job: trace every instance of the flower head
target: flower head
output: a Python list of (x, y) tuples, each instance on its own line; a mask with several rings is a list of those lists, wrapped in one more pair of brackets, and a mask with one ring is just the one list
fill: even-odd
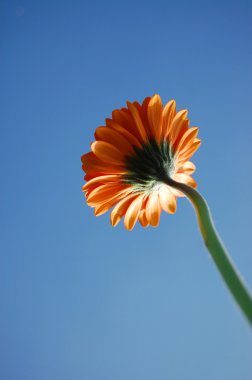
[(193, 187), (197, 186), (195, 181), (190, 175), (196, 170), (195, 166), (192, 162), (188, 161), (202, 142), (197, 138), (198, 128), (194, 127), (189, 128), (189, 121), (187, 117), (188, 110), (176, 111), (176, 105), (174, 100), (169, 101), (164, 107), (159, 94), (145, 98), (141, 106), (138, 102), (127, 102), (127, 108), (112, 111), (112, 118), (106, 120), (106, 126), (98, 127), (95, 132), (96, 141), (91, 144), (91, 151), (81, 157), (83, 170), (87, 173), (84, 178), (87, 182), (83, 187), (88, 205), (94, 207), (96, 216), (101, 215), (113, 207), (110, 220), (112, 225), (116, 226), (123, 216), (125, 227), (131, 231), (138, 220), (144, 228), (150, 224), (154, 227), (158, 226), (162, 209), (171, 214), (176, 211), (176, 198), (184, 195), (177, 190), (166, 184), (164, 179), (170, 178), (178, 182), (184, 183)]

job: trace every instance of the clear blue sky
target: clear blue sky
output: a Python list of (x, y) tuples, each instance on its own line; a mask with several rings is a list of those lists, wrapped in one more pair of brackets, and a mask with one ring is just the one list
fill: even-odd
[(222, 282), (202, 243), (191, 206), (185, 199), (179, 200), (177, 213), (173, 216), (163, 214), (158, 229), (137, 227), (129, 233), (120, 224), (115, 230), (110, 226), (108, 213), (96, 219), (91, 209), (85, 204), (81, 190), (83, 182), (80, 159), (81, 154), (89, 150), (95, 128), (103, 123), (114, 108), (122, 107), (128, 99), (141, 101), (145, 96), (159, 93), (165, 102), (175, 97), (179, 109), (188, 107), (192, 125), (199, 126), (203, 144), (193, 159), (198, 168), (195, 176), (200, 190), (210, 204), (218, 229), (240, 271), (252, 288), (251, 221), (251, 186), (252, 26), (252, 3), (248, 1), (57, 1), (1, 1), (1, 81), (0, 148), (1, 162), (0, 321), (0, 380), (250, 380), (252, 371), (252, 334)]

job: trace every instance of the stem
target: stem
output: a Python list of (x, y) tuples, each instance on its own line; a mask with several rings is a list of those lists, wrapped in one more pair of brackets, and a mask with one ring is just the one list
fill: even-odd
[(203, 197), (193, 188), (183, 183), (179, 183), (167, 177), (163, 179), (166, 184), (175, 188), (188, 197), (195, 209), (201, 234), (206, 246), (227, 286), (249, 322), (252, 326), (252, 296), (234, 266), (215, 228), (208, 205)]

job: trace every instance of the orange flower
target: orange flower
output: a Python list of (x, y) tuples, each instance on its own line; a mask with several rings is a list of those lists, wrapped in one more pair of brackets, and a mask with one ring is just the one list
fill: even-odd
[(127, 101), (127, 108), (112, 111), (112, 119), (106, 119), (106, 126), (98, 127), (95, 132), (96, 141), (91, 144), (91, 151), (81, 157), (83, 170), (87, 173), (84, 178), (87, 182), (83, 187), (88, 206), (94, 207), (96, 216), (101, 215), (113, 207), (110, 220), (112, 225), (116, 226), (124, 215), (124, 226), (131, 231), (138, 220), (144, 228), (150, 224), (154, 227), (158, 226), (161, 210), (174, 214), (176, 210), (176, 198), (184, 195), (177, 190), (164, 183), (163, 179), (168, 177), (196, 188), (196, 183), (190, 175), (196, 170), (195, 165), (188, 160), (199, 147), (202, 142), (197, 138), (198, 128), (194, 127), (189, 128), (189, 121), (187, 117), (188, 110), (176, 111), (176, 105), (174, 100), (170, 101), (163, 107), (159, 94), (154, 96), (145, 98), (141, 106), (138, 102), (131, 103)]

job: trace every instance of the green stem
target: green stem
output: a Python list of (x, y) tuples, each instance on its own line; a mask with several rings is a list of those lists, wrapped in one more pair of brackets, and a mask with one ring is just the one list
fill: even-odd
[(242, 279), (235, 268), (215, 228), (208, 205), (203, 197), (193, 188), (182, 183), (178, 183), (170, 178), (164, 178), (164, 182), (168, 185), (174, 187), (188, 197), (195, 209), (199, 226), (204, 242), (214, 261), (221, 275), (225, 282), (250, 324), (252, 324), (252, 297), (249, 291), (246, 287)]

